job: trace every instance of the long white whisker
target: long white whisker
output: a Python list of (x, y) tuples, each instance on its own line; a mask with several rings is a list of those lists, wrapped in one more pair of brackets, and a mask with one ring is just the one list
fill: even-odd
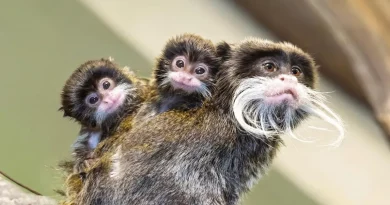
[(332, 143), (328, 145), (333, 146), (339, 146), (341, 143), (344, 137), (344, 131), (343, 124), (337, 115), (327, 107), (321, 107), (321, 108), (327, 111), (331, 116), (330, 116), (323, 111), (318, 109), (312, 111), (311, 113), (327, 122), (331, 124), (339, 131), (339, 135), (336, 140)]
[(162, 75), (161, 76), (163, 80), (159, 86), (160, 87), (164, 88), (165, 87), (169, 86), (171, 83), (169, 76), (169, 72), (168, 72), (166, 73), (165, 73)]
[(317, 130), (326, 131), (332, 131), (332, 130), (325, 128), (318, 127), (312, 126), (308, 126), (308, 128)]
[(326, 92), (315, 91), (301, 84), (296, 85), (299, 98), (299, 102), (286, 106), (285, 108), (275, 104), (265, 102), (266, 97), (264, 93), (273, 94), (271, 88), (283, 86), (282, 82), (264, 77), (255, 77), (242, 80), (233, 96), (232, 109), (232, 113), (235, 118), (239, 128), (248, 133), (258, 138), (264, 137), (266, 138), (271, 137), (276, 134), (288, 133), (292, 138), (305, 142), (314, 142), (314, 140), (309, 140), (296, 136), (293, 132), (297, 123), (301, 121), (302, 116), (307, 114), (316, 116), (332, 125), (339, 131), (339, 135), (335, 141), (329, 145), (338, 146), (344, 137), (344, 131), (343, 124), (339, 116), (334, 113), (325, 103), (327, 99), (325, 96)]
[(200, 87), (200, 88), (197, 89), (198, 94), (199, 93), (206, 99), (211, 97), (211, 93), (207, 87), (207, 85), (203, 83), (202, 83)]

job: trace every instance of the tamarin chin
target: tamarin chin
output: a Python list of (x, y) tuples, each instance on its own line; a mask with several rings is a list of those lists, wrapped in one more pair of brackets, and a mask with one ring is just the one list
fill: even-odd
[(278, 135), (291, 131), (310, 115), (319, 117), (338, 128), (340, 133), (335, 145), (341, 142), (343, 131), (341, 120), (324, 104), (325, 98), (320, 92), (314, 91), (317, 80), (317, 69), (313, 58), (299, 48), (289, 43), (276, 43), (260, 39), (250, 38), (236, 44), (220, 43), (217, 47), (217, 52), (224, 61), (215, 77), (214, 90), (210, 98), (205, 99), (201, 105), (189, 110), (174, 109), (163, 112), (155, 116), (125, 132), (120, 133), (121, 143), (115, 148), (114, 152), (103, 155), (104, 161), (100, 161), (101, 166), (90, 170), (86, 177), (81, 191), (75, 198), (75, 204), (136, 204), (140, 205), (153, 204), (238, 204), (241, 196), (250, 189), (253, 182), (266, 172), (283, 141)]

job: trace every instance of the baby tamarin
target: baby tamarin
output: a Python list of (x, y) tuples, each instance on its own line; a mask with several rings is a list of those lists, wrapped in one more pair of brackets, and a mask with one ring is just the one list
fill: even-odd
[(136, 87), (140, 87), (140, 83), (127, 70), (120, 68), (110, 60), (106, 59), (88, 61), (80, 66), (68, 79), (63, 89), (62, 96), (62, 106), (60, 109), (64, 112), (64, 116), (73, 118), (82, 125), (79, 135), (76, 141), (73, 145), (73, 154), (75, 159), (74, 172), (81, 172), (88, 166), (89, 162), (92, 158), (93, 151), (101, 140), (113, 133), (123, 118), (135, 110), (141, 101), (139, 91)]
[(174, 37), (168, 40), (161, 54), (157, 59), (156, 66), (153, 71), (152, 89), (154, 89), (155, 95), (145, 102), (136, 117), (135, 121), (142, 121), (155, 115), (173, 109), (180, 109), (185, 110), (201, 106), (203, 101), (211, 96), (212, 91), (215, 81), (214, 77), (219, 68), (220, 60), (217, 56), (216, 49), (212, 42), (197, 35), (185, 33)]
[(129, 131), (123, 134), (124, 140), (111, 158), (109, 170), (93, 169), (86, 178), (85, 185), (77, 199), (78, 204), (187, 204), (237, 204), (241, 195), (249, 190), (253, 182), (266, 172), (282, 142), (280, 134), (293, 129), (309, 115), (315, 115), (339, 128), (340, 133), (339, 140), (344, 136), (340, 120), (324, 103), (325, 98), (320, 93), (313, 90), (317, 79), (317, 69), (312, 57), (298, 48), (288, 43), (277, 43), (256, 39), (249, 39), (234, 45), (221, 43), (218, 48), (225, 61), (216, 77), (215, 93), (199, 107), (188, 111), (174, 110), (162, 113), (150, 119), (141, 126), (135, 126)]

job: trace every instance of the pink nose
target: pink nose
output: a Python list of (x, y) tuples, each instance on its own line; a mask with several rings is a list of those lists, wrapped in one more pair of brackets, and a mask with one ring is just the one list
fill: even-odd
[(295, 76), (282, 74), (283, 75), (278, 76), (278, 78), (282, 81), (289, 83), (298, 83), (298, 81), (296, 77)]
[(104, 95), (103, 102), (103, 103), (110, 104), (114, 103), (116, 100), (116, 96), (112, 95), (113, 94), (109, 94), (105, 96)]
[(113, 102), (111, 99), (107, 99), (107, 98), (103, 100), (103, 103), (110, 104)]
[(180, 73), (178, 77), (178, 81), (182, 83), (186, 83), (187, 84), (191, 82), (192, 80), (192, 76), (184, 74), (182, 74)]

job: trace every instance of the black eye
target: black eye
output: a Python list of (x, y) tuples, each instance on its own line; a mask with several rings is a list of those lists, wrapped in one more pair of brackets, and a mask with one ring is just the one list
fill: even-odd
[(272, 72), (276, 71), (276, 65), (274, 63), (268, 62), (269, 63), (264, 63), (262, 66), (263, 68), (270, 72)]
[(90, 96), (89, 101), (90, 104), (94, 104), (98, 102), (99, 98), (97, 97), (91, 97)]
[(103, 82), (102, 86), (103, 84), (103, 89), (107, 90), (108, 89), (109, 89), (111, 84), (109, 83), (111, 82), (106, 81), (104, 82)]
[(297, 66), (293, 66), (291, 70), (291, 72), (294, 76), (298, 76), (302, 74), (302, 73), (301, 69)]
[(177, 60), (176, 62), (176, 66), (179, 68), (183, 68), (184, 66), (184, 61), (182, 60)]
[(89, 105), (95, 105), (100, 100), (98, 95), (96, 94), (98, 93), (93, 93), (89, 94), (86, 98), (86, 103)]
[(203, 74), (207, 71), (202, 67), (198, 67), (195, 69), (195, 73), (199, 75)]

